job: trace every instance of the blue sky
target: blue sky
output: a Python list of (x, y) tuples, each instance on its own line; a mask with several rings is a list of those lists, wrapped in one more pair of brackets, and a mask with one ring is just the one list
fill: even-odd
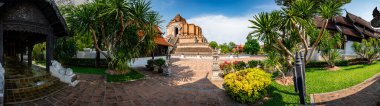
[[(275, 4), (274, 0), (151, 0), (152, 4), (153, 10), (158, 11), (163, 17), (164, 22), (160, 25), (165, 33), (165, 27), (168, 23), (176, 14), (181, 14), (185, 19), (186, 17), (188, 23), (193, 23), (203, 28), (203, 35), (210, 41), (216, 41), (219, 43), (229, 42), (232, 41), (238, 44), (244, 44), (247, 34), (253, 30), (248, 28), (252, 24), (248, 21), (254, 15), (261, 12), (268, 12), (274, 10), (280, 9), (280, 7)], [(380, 6), (380, 0), (353, 0), (350, 4), (345, 5), (344, 7), (347, 11), (357, 15), (368, 21), (372, 18), (372, 11), (376, 6)]]

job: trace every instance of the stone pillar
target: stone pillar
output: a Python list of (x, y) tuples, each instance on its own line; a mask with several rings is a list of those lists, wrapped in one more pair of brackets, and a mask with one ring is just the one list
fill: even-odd
[(32, 62), (33, 56), (32, 58), (33, 44), (30, 42), (29, 41), (28, 48), (28, 66), (31, 67), (32, 66)]
[(0, 62), (3, 66), (4, 64), (4, 36), (3, 23), (1, 19), (0, 20)]
[(46, 40), (46, 69), (49, 73), (50, 69), (51, 64), (52, 66), (51, 62), (53, 59), (53, 51), (54, 47), (53, 40), (54, 40), (53, 29), (49, 29), (51, 30), (49, 34), (47, 35)]
[(218, 75), (222, 73), (219, 67), (218, 60), (219, 58), (219, 54), (215, 51), (213, 51), (213, 59), (212, 72), (213, 74), (212, 79), (215, 80), (220, 80), (221, 78), (222, 77), (218, 77), (220, 76)]

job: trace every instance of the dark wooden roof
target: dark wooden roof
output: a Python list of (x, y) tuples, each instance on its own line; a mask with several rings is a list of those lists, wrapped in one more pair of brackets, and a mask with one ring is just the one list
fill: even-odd
[[(67, 25), (58, 8), (53, 0), (0, 0), (0, 2), (4, 3), (4, 5), (0, 7), (0, 19), (2, 15), (3, 16), (6, 16), (6, 14), (10, 14), (20, 12), (26, 13), (30, 12), (34, 12), (29, 19), (28, 16), (26, 19), (22, 20), (22, 16), (11, 17), (15, 19), (8, 18), (8, 23), (11, 24), (8, 29), (15, 29), (12, 31), (18, 31), (23, 30), (26, 32), (32, 32), (36, 33), (37, 32), (41, 34), (45, 34), (49, 32), (43, 32), (48, 30), (38, 30), (41, 29), (48, 28), (48, 29), (52, 28), (54, 30), (52, 30), (55, 36), (65, 36), (69, 35), (67, 29)], [(20, 7), (21, 11), (19, 10), (13, 9), (16, 7)], [(28, 28), (24, 28), (21, 26), (29, 26)], [(34, 16), (38, 16), (40, 18), (33, 18)], [(19, 26), (15, 25), (15, 23), (17, 24), (22, 23)], [(48, 22), (41, 22), (45, 20)], [(32, 8), (33, 9), (28, 9), (28, 7)], [(34, 11), (38, 9), (38, 12)], [(5, 21), (4, 24), (8, 24)], [(42, 14), (42, 18), (41, 16), (40, 14)], [(16, 22), (12, 22), (12, 21), (16, 21)], [(21, 21), (19, 22), (17, 23), (17, 21)], [(35, 27), (37, 28), (32, 28)]]
[[(337, 16), (330, 20), (327, 26), (327, 29), (331, 31), (339, 32), (345, 35), (347, 35), (351, 37), (362, 39), (363, 38), (370, 38), (368, 37), (376, 38), (380, 38), (380, 29), (374, 29), (371, 25), (370, 23), (359, 17), (355, 15), (348, 12), (347, 11), (346, 17), (341, 16)], [(323, 25), (323, 19), (320, 17), (315, 17), (314, 19), (315, 25), (319, 28), (321, 28)]]

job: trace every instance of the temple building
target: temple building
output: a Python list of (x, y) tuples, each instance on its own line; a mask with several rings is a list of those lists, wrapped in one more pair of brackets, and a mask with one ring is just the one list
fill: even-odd
[(203, 36), (202, 32), (202, 28), (194, 24), (188, 24), (185, 19), (178, 14), (169, 22), (170, 23), (166, 26), (167, 28), (167, 34), (166, 38), (170, 43), (174, 45), (174, 46), (171, 51), (172, 54), (181, 55), (211, 55), (213, 50), (209, 47), (207, 39)]
[[(52, 76), (49, 71), (52, 64), (53, 56), (54, 39), (59, 37), (68, 36), (67, 27), (65, 22), (53, 0), (0, 0), (0, 63), (4, 68), (0, 66), (0, 79), (1, 83), (0, 88), (0, 104), (10, 105), (25, 102), (31, 101), (45, 97), (50, 94), (59, 90), (65, 88), (66, 84), (62, 83), (58, 78)], [(34, 44), (46, 42), (46, 68), (32, 65), (32, 52)], [(23, 54), (27, 54), (27, 60), (23, 60)], [(3, 85), (5, 81), (5, 86)]]
[[(346, 12), (346, 16), (337, 16), (330, 20), (329, 21), (326, 29), (330, 31), (330, 33), (340, 33), (342, 37), (343, 44), (343, 48), (342, 55), (344, 57), (349, 58), (356, 55), (352, 48), (353, 43), (356, 42), (361, 42), (362, 39), (376, 38), (380, 38), (380, 30), (373, 28), (369, 22), (355, 15), (348, 12)], [(314, 21), (315, 21), (315, 23), (318, 28), (322, 28), (323, 24), (323, 19), (319, 17), (316, 17)]]

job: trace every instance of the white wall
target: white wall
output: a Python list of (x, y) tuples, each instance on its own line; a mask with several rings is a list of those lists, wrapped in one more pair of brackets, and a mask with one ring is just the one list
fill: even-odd
[(353, 49), (352, 46), (354, 42), (352, 41), (347, 41), (345, 45), (345, 49), (344, 54), (347, 55), (356, 55), (356, 54)]
[[(152, 57), (142, 57), (138, 58), (135, 58), (133, 62), (127, 63), (132, 67), (145, 67), (146, 64), (147, 66), (147, 61), (150, 59), (152, 59)], [(78, 51), (76, 57), (74, 58), (92, 58), (92, 59), (96, 58), (96, 51), (90, 49), (86, 49), (83, 51)], [(166, 60), (166, 56), (155, 56), (155, 59), (157, 59), (161, 58), (165, 60)], [(106, 59), (104, 55), (102, 54), (100, 54), (100, 58), (102, 59)], [(108, 52), (104, 51), (102, 52), (106, 53)]]
[[(152, 59), (152, 57), (141, 57), (139, 58), (135, 58), (135, 61), (129, 63), (130, 66), (133, 67), (145, 67), (146, 64), (147, 66), (147, 61), (150, 59)], [(166, 61), (167, 61), (166, 56), (155, 56), (154, 60), (155, 59), (157, 59), (161, 58), (165, 60)]]

